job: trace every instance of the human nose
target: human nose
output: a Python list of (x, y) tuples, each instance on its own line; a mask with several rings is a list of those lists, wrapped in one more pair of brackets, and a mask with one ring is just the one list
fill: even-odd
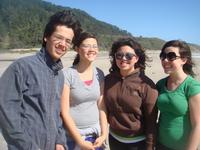
[(67, 47), (71, 47), (71, 42), (63, 39), (59, 41), (60, 44), (66, 46)]
[(169, 58), (165, 57), (164, 57), (160, 60), (163, 62), (171, 62)]
[(167, 55), (166, 54), (162, 54), (161, 52), (160, 57), (161, 62), (162, 61), (166, 61), (167, 60), (168, 61)]
[(127, 58), (125, 54), (124, 53), (121, 57), (122, 60), (127, 60)]

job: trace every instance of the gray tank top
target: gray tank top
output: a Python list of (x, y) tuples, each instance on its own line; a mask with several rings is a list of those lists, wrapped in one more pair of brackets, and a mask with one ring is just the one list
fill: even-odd
[(65, 78), (65, 84), (67, 84), (70, 88), (70, 113), (76, 125), (79, 129), (90, 128), (91, 128), (99, 124), (99, 111), (97, 105), (97, 100), (99, 99), (100, 95), (100, 82), (104, 81), (104, 76), (103, 72), (99, 69), (95, 67), (93, 73), (93, 80), (91, 84), (90, 85), (86, 85), (80, 78), (78, 73), (74, 66), (71, 67), (63, 70)]

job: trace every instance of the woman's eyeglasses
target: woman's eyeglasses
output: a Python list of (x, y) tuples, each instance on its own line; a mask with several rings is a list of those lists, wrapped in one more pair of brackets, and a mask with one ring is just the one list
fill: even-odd
[(117, 52), (116, 54), (115, 52), (115, 58), (119, 60), (121, 60), (125, 57), (126, 60), (130, 60), (137, 55), (134, 54), (129, 52), (125, 53), (121, 52)]
[(85, 44), (81, 44), (81, 47), (84, 49), (96, 49), (94, 50), (98, 49), (98, 45), (94, 44), (95, 45)]
[(168, 61), (173, 61), (177, 59), (177, 58), (181, 58), (181, 56), (177, 56), (175, 52), (168, 52), (170, 53), (161, 52), (160, 55), (160, 59), (163, 61), (167, 58)]

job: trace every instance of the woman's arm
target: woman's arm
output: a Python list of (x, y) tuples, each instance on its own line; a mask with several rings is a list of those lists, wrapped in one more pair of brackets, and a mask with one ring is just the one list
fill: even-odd
[(156, 142), (156, 124), (158, 113), (157, 107), (156, 106), (156, 102), (158, 95), (158, 93), (156, 89), (149, 86), (147, 87), (146, 93), (145, 102), (143, 106), (144, 116), (145, 129), (146, 137), (146, 149), (149, 150), (153, 150), (155, 146)]
[(66, 84), (64, 84), (64, 85), (61, 101), (61, 116), (62, 116), (65, 127), (67, 128), (70, 134), (75, 141), (81, 148), (81, 149), (88, 150), (94, 150), (94, 148), (91, 142), (85, 141), (81, 136), (76, 126), (74, 121), (71, 116), (69, 112), (70, 108), (70, 102), (69, 97), (70, 89), (68, 85)]
[(103, 96), (104, 86), (104, 82), (101, 82), (100, 87), (100, 93), (101, 91), (100, 97), (98, 101), (98, 106), (100, 118), (101, 134), (99, 138), (97, 138), (94, 144), (95, 147), (100, 147), (106, 139), (108, 134), (108, 127), (107, 118), (106, 114), (107, 114), (106, 108)]
[(200, 94), (198, 94), (189, 98), (189, 105), (190, 119), (192, 127), (192, 129), (189, 137), (189, 141), (188, 145), (187, 150), (197, 150), (198, 146), (200, 142)]

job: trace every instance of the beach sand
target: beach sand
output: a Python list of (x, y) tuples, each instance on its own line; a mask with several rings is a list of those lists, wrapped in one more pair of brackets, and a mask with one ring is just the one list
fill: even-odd
[[(151, 62), (147, 62), (147, 65), (145, 73), (155, 82), (156, 82), (163, 77), (167, 76), (166, 75), (163, 71), (160, 61), (159, 56), (159, 51), (148, 50), (146, 53), (150, 58), (152, 60)], [(32, 55), (35, 53), (27, 53), (23, 54), (17, 53), (0, 53), (0, 76), (11, 63), (15, 60), (22, 57)], [(109, 73), (110, 63), (108, 55), (108, 52), (100, 52), (96, 61), (94, 62), (96, 66), (103, 70), (105, 74), (105, 75)], [(77, 53), (73, 51), (69, 51), (65, 56), (63, 56), (62, 60), (64, 67), (68, 67), (71, 66), (71, 65), (76, 54)], [(200, 79), (200, 57), (193, 59), (196, 65), (195, 64), (194, 70), (197, 75), (196, 77), (199, 81)], [(197, 55), (200, 56), (200, 54)]]
[[(159, 56), (159, 51), (154, 51), (150, 50), (146, 52), (149, 57), (150, 57), (152, 61), (151, 62), (147, 62), (148, 66), (146, 68), (146, 75), (150, 77), (155, 83), (160, 79), (166, 76), (166, 75), (163, 71), (160, 61)], [(0, 76), (11, 63), (15, 60), (22, 57), (27, 56), (34, 54), (35, 53), (28, 53), (24, 54), (16, 53), (4, 53), (0, 54)], [(104, 71), (105, 75), (109, 73), (110, 64), (108, 54), (108, 52), (101, 52), (98, 57), (96, 61), (95, 60), (95, 65)], [(67, 53), (62, 59), (64, 67), (70, 67), (76, 54), (74, 51), (71, 51)], [(200, 80), (200, 60), (199, 58), (195, 58), (194, 61), (196, 65), (194, 69), (195, 73), (197, 74), (196, 79), (199, 80)], [(0, 133), (0, 150), (7, 150), (5, 141), (4, 140)]]

